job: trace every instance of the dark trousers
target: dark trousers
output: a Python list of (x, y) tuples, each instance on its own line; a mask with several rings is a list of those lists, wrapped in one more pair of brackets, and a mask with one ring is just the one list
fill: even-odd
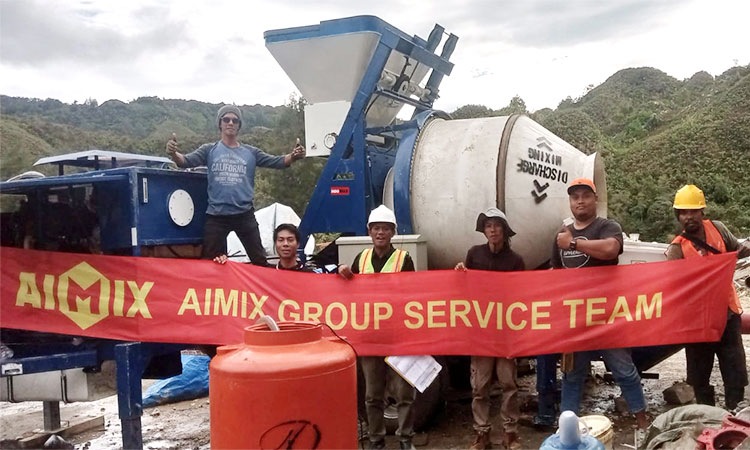
[(386, 432), (384, 417), (384, 411), (386, 404), (386, 387), (388, 383), (393, 388), (398, 414), (398, 427), (396, 435), (400, 441), (410, 441), (414, 434), (414, 416), (412, 406), (416, 396), (416, 389), (389, 367), (382, 356), (365, 356), (360, 358), (366, 385), (366, 409), (369, 431), (369, 441), (378, 442), (384, 439)]
[(710, 377), (714, 363), (714, 354), (717, 358), (724, 384), (726, 405), (728, 409), (734, 409), (744, 396), (744, 388), (748, 383), (748, 378), (745, 353), (742, 340), (740, 315), (729, 312), (726, 327), (719, 342), (695, 343), (686, 345), (687, 372), (687, 381), (694, 389), (698, 403), (714, 405), (714, 390), (710, 383)]
[(536, 386), (538, 394), (538, 407), (537, 420), (540, 424), (549, 425), (553, 425), (556, 420), (556, 412), (558, 400), (557, 377), (557, 363), (560, 357), (560, 354), (537, 355), (536, 375), (537, 379)]
[(266, 254), (262, 245), (257, 220), (256, 222), (254, 209), (241, 214), (221, 216), (207, 215), (204, 230), (203, 249), (201, 259), (211, 259), (227, 253), (226, 240), (229, 233), (234, 230), (245, 249), (253, 265), (267, 266)]

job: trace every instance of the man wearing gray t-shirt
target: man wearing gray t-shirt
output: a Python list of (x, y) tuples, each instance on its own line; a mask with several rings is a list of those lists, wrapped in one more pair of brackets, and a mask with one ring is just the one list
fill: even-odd
[(191, 153), (185, 154), (180, 153), (175, 134), (167, 143), (166, 150), (171, 159), (180, 167), (206, 166), (208, 170), (208, 203), (201, 258), (211, 259), (222, 264), (226, 262), (226, 238), (231, 231), (235, 231), (253, 264), (263, 266), (267, 265), (265, 252), (261, 242), (253, 204), (255, 167), (282, 169), (305, 157), (305, 149), (298, 143), (290, 154), (277, 156), (270, 155), (252, 146), (242, 144), (238, 140), (239, 131), (242, 125), (241, 111), (235, 105), (225, 105), (217, 112), (217, 121), (221, 136), (220, 141), (203, 145)]
[[(567, 189), (570, 207), (574, 220), (572, 224), (564, 226), (556, 236), (551, 261), (552, 267), (556, 269), (571, 269), (612, 265), (617, 265), (619, 256), (622, 252), (623, 243), (622, 230), (617, 222), (597, 216), (597, 205), (598, 199), (594, 182), (586, 178), (580, 178), (573, 181)], [(623, 348), (590, 351), (574, 352), (572, 368), (563, 375), (561, 407), (561, 411), (571, 410), (578, 415), (585, 379), (589, 373), (590, 361), (599, 357), (603, 359), (620, 388), (631, 412), (635, 416), (638, 428), (645, 429), (650, 425), (646, 410), (646, 404), (639, 374), (632, 360), (630, 349)]]

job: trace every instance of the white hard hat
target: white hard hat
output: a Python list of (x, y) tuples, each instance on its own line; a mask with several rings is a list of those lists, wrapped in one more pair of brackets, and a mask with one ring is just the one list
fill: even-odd
[(396, 226), (396, 220), (394, 212), (384, 205), (382, 205), (372, 210), (369, 216), (367, 224), (368, 228), (374, 223), (390, 223)]

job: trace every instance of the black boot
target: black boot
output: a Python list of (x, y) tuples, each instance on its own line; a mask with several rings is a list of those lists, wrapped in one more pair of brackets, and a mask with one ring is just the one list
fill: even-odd
[(715, 406), (714, 386), (701, 387), (693, 386), (694, 391), (696, 399), (696, 403), (708, 405)]
[(731, 411), (737, 408), (739, 402), (743, 401), (744, 395), (744, 387), (725, 387), (725, 404), (727, 410)]

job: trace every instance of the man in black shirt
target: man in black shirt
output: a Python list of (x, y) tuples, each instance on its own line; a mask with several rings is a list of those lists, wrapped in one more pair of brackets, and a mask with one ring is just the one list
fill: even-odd
[[(596, 186), (591, 179), (581, 178), (573, 181), (568, 188), (570, 208), (574, 218), (573, 223), (562, 228), (556, 237), (551, 262), (554, 269), (580, 268), (618, 264), (618, 256), (622, 253), (623, 247), (622, 229), (616, 221), (597, 216), (597, 201)], [(600, 356), (605, 362), (619, 386), (631, 412), (635, 415), (639, 429), (645, 429), (649, 425), (646, 413), (646, 405), (640, 377), (631, 357), (630, 349), (624, 348), (574, 352), (573, 368), (563, 375), (561, 410), (570, 410), (578, 414), (584, 383), (590, 369), (590, 361)]]
[[(416, 389), (386, 365), (383, 356), (365, 356), (360, 358), (365, 381), (365, 400), (371, 449), (385, 449), (385, 430), (384, 412), (386, 383), (390, 383), (395, 393), (398, 413), (398, 428), (395, 433), (400, 442), (400, 449), (414, 449), (412, 442), (414, 423), (412, 405), (416, 395)], [(414, 271), (414, 262), (405, 250), (395, 249), (390, 242), (396, 231), (396, 223), (395, 214), (383, 204), (372, 211), (368, 220), (368, 232), (373, 242), (373, 247), (363, 250), (355, 259), (351, 267), (346, 265), (339, 266), (339, 274), (344, 278), (350, 280), (357, 274), (390, 273), (405, 271)]]
[[(516, 378), (516, 362), (514, 358), (475, 356), (471, 356), (472, 411), (476, 435), (471, 450), (484, 450), (490, 448), (490, 384), (495, 373), (502, 391), (502, 400), (500, 414), (503, 423), (505, 448), (512, 450), (520, 449), (517, 432), (517, 424), (520, 414), (517, 392), (518, 388)], [(477, 217), (476, 231), (483, 233), (487, 239), (487, 244), (474, 246), (469, 249), (465, 262), (460, 262), (456, 265), (455, 270), (468, 270), (512, 271), (525, 270), (524, 260), (510, 248), (510, 239), (515, 233), (510, 227), (504, 213), (497, 208), (491, 207)]]
[(276, 265), (276, 269), (283, 270), (288, 270), (306, 272), (313, 272), (312, 268), (306, 266), (297, 259), (297, 255), (300, 237), (298, 229), (294, 224), (285, 223), (278, 226), (274, 231), (274, 243), (277, 255), (279, 256), (279, 261)]

